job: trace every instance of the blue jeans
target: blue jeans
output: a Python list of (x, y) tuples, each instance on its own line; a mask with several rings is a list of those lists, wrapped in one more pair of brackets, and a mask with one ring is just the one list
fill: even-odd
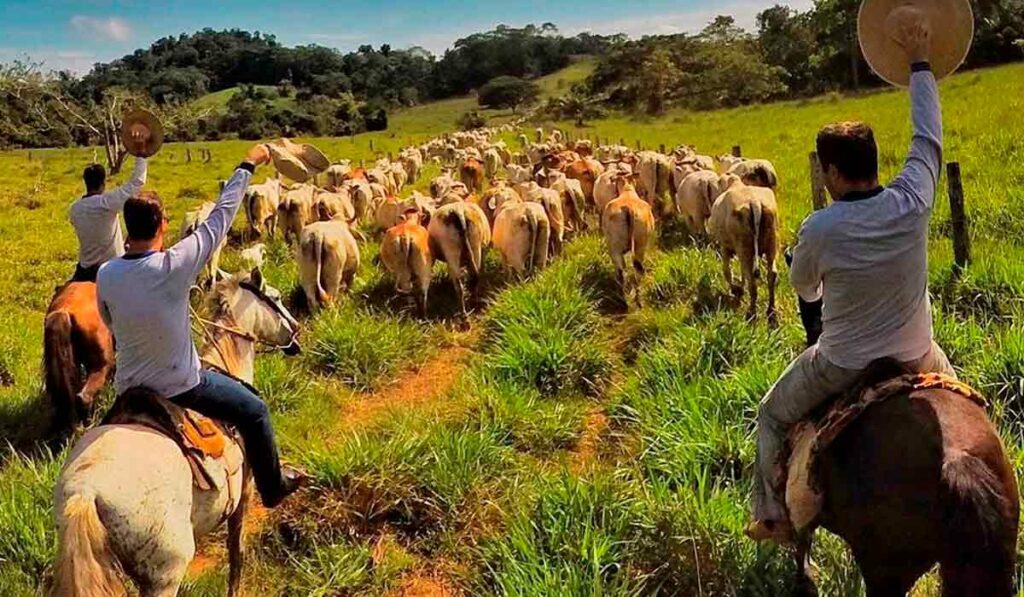
[(170, 398), (173, 403), (234, 426), (240, 433), (244, 443), (247, 460), (252, 469), (256, 487), (265, 503), (275, 498), (283, 490), (279, 458), (269, 414), (266, 404), (244, 384), (218, 372), (202, 370), (200, 384), (187, 392)]

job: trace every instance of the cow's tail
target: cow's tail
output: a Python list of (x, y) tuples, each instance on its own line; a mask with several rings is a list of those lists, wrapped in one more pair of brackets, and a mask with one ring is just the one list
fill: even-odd
[(119, 578), (117, 561), (109, 547), (107, 531), (98, 515), (95, 495), (90, 493), (78, 493), (68, 498), (60, 515), (61, 520), (57, 562), (55, 568), (54, 589), (52, 593), (55, 597), (112, 597), (125, 595), (125, 589)]
[(475, 276), (479, 275), (480, 269), (480, 264), (475, 252), (473, 251), (469, 236), (469, 227), (464, 212), (460, 210), (452, 212), (451, 224), (455, 226), (459, 233), (462, 242), (463, 248), (468, 258), (470, 264), (471, 274)]
[(631, 255), (635, 253), (635, 245), (634, 230), (635, 226), (634, 215), (631, 209), (630, 210), (627, 205), (622, 211), (626, 227), (626, 233), (629, 240), (629, 251)]
[(413, 261), (414, 254), (413, 251), (413, 244), (408, 236), (403, 234), (398, 237), (399, 252), (402, 257), (404, 262), (410, 271), (415, 271)]
[(77, 406), (75, 397), (80, 385), (80, 373), (74, 357), (73, 338), (73, 323), (71, 315), (65, 311), (55, 311), (46, 316), (44, 322), (44, 373), (46, 388), (52, 402), (56, 419), (62, 427), (69, 428), (77, 423)]
[(317, 299), (320, 304), (325, 304), (330, 302), (332, 298), (328, 292), (324, 289), (322, 281), (322, 274), (323, 262), (325, 258), (324, 251), (324, 240), (322, 236), (318, 234), (313, 238), (313, 255), (316, 261), (316, 291)]
[(752, 272), (755, 279), (759, 279), (760, 273), (759, 263), (760, 261), (760, 236), (763, 207), (759, 201), (755, 201), (750, 205), (751, 228), (753, 235), (753, 255)]
[(537, 238), (539, 233), (539, 224), (536, 215), (533, 211), (528, 209), (526, 212), (526, 220), (529, 231), (529, 244), (527, 256), (526, 267), (527, 272), (531, 274), (535, 271), (536, 247)]

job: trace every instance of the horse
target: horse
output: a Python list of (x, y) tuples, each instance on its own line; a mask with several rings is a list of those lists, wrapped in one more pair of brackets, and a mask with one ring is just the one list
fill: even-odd
[[(215, 482), (212, 489), (204, 491), (194, 487), (192, 471), (176, 442), (165, 435), (138, 424), (109, 424), (90, 429), (74, 446), (57, 482), (54, 495), (59, 544), (52, 595), (63, 597), (92, 597), (125, 594), (119, 570), (132, 580), (143, 597), (175, 596), (195, 553), (196, 540), (228, 521), (229, 595), (238, 595), (243, 565), (243, 522), (251, 488), (248, 467), (242, 464), (233, 472), (223, 460), (206, 459), (205, 464)], [(251, 384), (257, 342), (295, 354), (298, 325), (282, 304), (279, 291), (265, 284), (258, 269), (217, 282), (207, 300), (207, 311), (212, 313), (209, 320), (202, 320), (206, 341), (199, 355), (205, 366), (215, 368)], [(225, 460), (243, 463), (242, 447), (230, 438), (225, 449)]]
[(44, 321), (44, 370), (45, 384), (54, 412), (54, 429), (63, 432), (79, 427), (89, 415), (94, 398), (106, 384), (114, 367), (114, 351), (112, 335), (98, 312), (96, 283), (92, 282), (69, 282), (57, 290), (48, 308)]
[(921, 576), (938, 563), (944, 595), (1010, 596), (1016, 593), (1013, 583), (1019, 510), (1016, 479), (998, 434), (981, 405), (945, 388), (902, 391), (869, 407), (818, 455), (818, 479), (824, 495), (820, 515), (796, 535), (797, 591), (804, 595), (817, 595), (809, 555), (816, 526), (824, 527), (848, 543), (863, 577), (868, 597), (906, 594)]

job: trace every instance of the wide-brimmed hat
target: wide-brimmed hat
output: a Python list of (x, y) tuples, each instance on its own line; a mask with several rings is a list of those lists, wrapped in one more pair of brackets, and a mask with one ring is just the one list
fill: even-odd
[(898, 86), (908, 86), (910, 78), (910, 66), (905, 52), (893, 39), (893, 34), (908, 20), (923, 19), (931, 31), (929, 59), (935, 78), (942, 78), (954, 72), (963, 62), (969, 52), (974, 32), (974, 20), (970, 0), (863, 0), (858, 17), (858, 36), (861, 49), (866, 60), (874, 72), (885, 81)]
[(318, 149), (314, 146), (309, 144), (297, 144), (288, 139), (280, 139), (268, 144), (268, 145), (275, 168), (286, 177), (297, 182), (304, 182), (311, 177), (324, 171), (330, 167), (330, 160)]
[[(148, 111), (139, 109), (131, 112), (123, 117), (120, 137), (123, 145), (128, 153), (136, 157), (148, 158), (157, 153), (164, 141), (164, 132), (161, 124), (155, 115)], [(132, 131), (141, 129), (149, 133), (142, 136), (145, 138), (141, 141), (133, 138)]]

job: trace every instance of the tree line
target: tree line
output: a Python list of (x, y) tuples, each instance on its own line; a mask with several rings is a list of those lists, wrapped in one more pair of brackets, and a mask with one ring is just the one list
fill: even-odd
[[(169, 135), (173, 140), (216, 139), (226, 136), (254, 138), (284, 134), (345, 135), (386, 127), (388, 110), (467, 93), (500, 76), (537, 78), (567, 66), (575, 54), (601, 54), (623, 37), (590, 35), (562, 36), (553, 24), (517, 28), (502, 26), (458, 40), (440, 58), (419, 47), (401, 49), (365, 45), (347, 53), (317, 45), (285, 47), (271, 34), (238, 30), (216, 31), (211, 29), (159, 39), (151, 45), (108, 63), (95, 65), (85, 76), (77, 77), (67, 73), (44, 73), (35, 65), (14, 63), (0, 69), (0, 147), (54, 146), (102, 141), (102, 106), (112, 104), (111, 96), (122, 98), (118, 105), (144, 105), (168, 113), (183, 114)], [(207, 93), (240, 87), (224, 109), (185, 109)], [(89, 120), (93, 126), (82, 126), (82, 120)]]
[[(811, 9), (802, 12), (779, 4), (756, 15), (756, 31), (746, 31), (737, 26), (732, 16), (719, 16), (699, 33), (648, 37), (616, 44), (605, 54), (592, 76), (568, 95), (548, 102), (548, 113), (559, 118), (593, 117), (595, 104), (656, 114), (673, 105), (702, 110), (882, 85), (865, 62), (857, 42), (856, 22), (860, 0), (816, 0)], [(1024, 0), (974, 0), (975, 37), (966, 67), (976, 67), (1024, 59)]]

